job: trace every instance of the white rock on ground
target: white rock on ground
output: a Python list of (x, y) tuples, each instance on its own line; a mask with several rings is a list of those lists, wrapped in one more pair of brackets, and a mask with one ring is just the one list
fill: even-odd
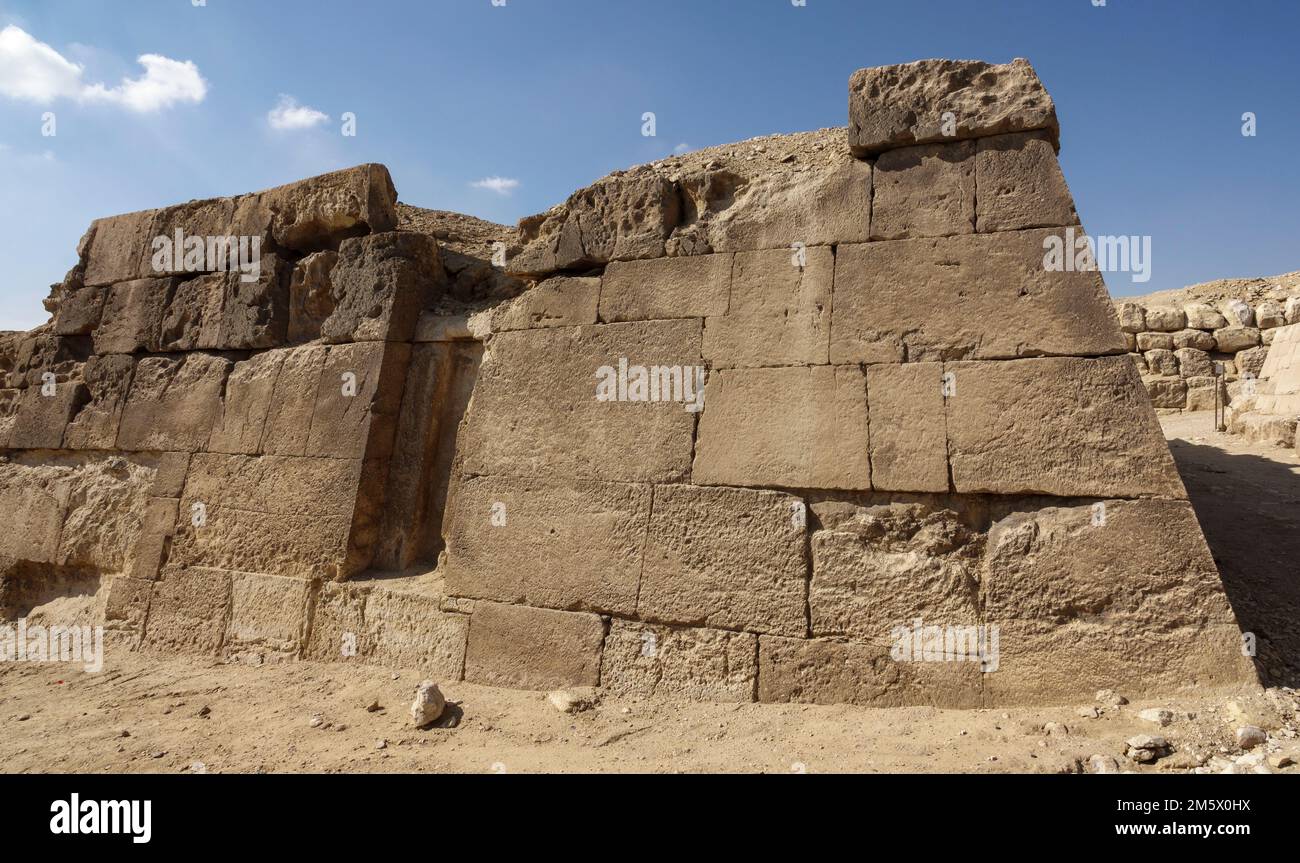
[(427, 680), (419, 684), (411, 709), (412, 722), (415, 727), (422, 728), (436, 721), (442, 714), (446, 705), (445, 698), (435, 682)]
[(1267, 741), (1267, 733), (1259, 727), (1254, 725), (1245, 725), (1236, 729), (1235, 735), (1237, 743), (1242, 749), (1251, 749)]
[(1162, 727), (1168, 726), (1173, 721), (1174, 715), (1170, 710), (1163, 708), (1149, 708), (1138, 712), (1139, 719), (1156, 724)]

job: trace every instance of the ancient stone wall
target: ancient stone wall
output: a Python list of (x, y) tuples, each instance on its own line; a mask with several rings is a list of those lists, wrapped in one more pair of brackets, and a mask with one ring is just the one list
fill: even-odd
[[(597, 684), (619, 693), (701, 699), (972, 706), (1063, 700), (1107, 686), (1138, 694), (1251, 680), (1236, 622), (1100, 276), (1044, 268), (1044, 239), (1079, 222), (1056, 160), (1058, 133), (1052, 101), (1027, 63), (926, 62), (857, 72), (850, 85), (850, 127), (719, 147), (612, 175), (495, 240), (465, 217), (403, 212), (384, 169), (370, 165), (258, 194), (100, 220), (82, 242), (78, 266), (51, 296), (52, 324), (4, 341), (2, 496), (21, 528), (4, 538), (0, 596), (16, 614), (45, 595), (32, 582), (99, 583), (108, 625), (149, 649), (187, 650), (251, 661), (298, 658), (412, 665), (444, 678), (528, 688)], [(260, 276), (159, 266), (147, 251), (176, 232), (260, 238)]]

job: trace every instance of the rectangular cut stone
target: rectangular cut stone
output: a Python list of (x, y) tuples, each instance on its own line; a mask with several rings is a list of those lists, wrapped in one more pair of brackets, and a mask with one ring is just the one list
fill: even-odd
[(957, 709), (981, 707), (983, 676), (980, 661), (965, 658), (934, 661), (900, 661), (892, 657), (890, 647), (818, 639), (808, 640), (764, 636), (759, 637), (759, 676), (758, 701), (768, 703), (852, 704), (876, 707), (926, 706)]
[(311, 599), (310, 627), (304, 658), (315, 661), (334, 662), (364, 662), (374, 653), (374, 646), (367, 632), (364, 615), (366, 602), (373, 585), (367, 584), (325, 582), (314, 590)]
[(105, 301), (101, 321), (93, 335), (94, 347), (97, 354), (127, 354), (139, 351), (159, 351), (163, 319), (174, 289), (175, 280), (164, 278), (147, 278), (117, 283), (112, 286)]
[(695, 416), (682, 401), (648, 400), (660, 388), (643, 387), (647, 400), (630, 401), (634, 388), (618, 386), (613, 400), (597, 401), (598, 384), (617, 378), (621, 360), (626, 359), (631, 376), (639, 366), (648, 378), (654, 369), (678, 369), (685, 382), (693, 385), (700, 362), (701, 323), (697, 320), (645, 322), (513, 332), (495, 336), (484, 359), (457, 447), (464, 453), (464, 474), (589, 479), (630, 482), (668, 482), (685, 478), (689, 474)]
[(909, 363), (905, 364), (875, 364), (867, 367), (867, 396), (870, 414), (871, 485), (878, 490), (928, 492), (948, 492), (949, 486), (945, 400), (943, 394), (943, 365), (939, 363)]
[(975, 232), (976, 201), (975, 148), (974, 142), (964, 141), (955, 143), (927, 144), (897, 149), (881, 154), (875, 164), (871, 235), (872, 240), (888, 240), (968, 234)]
[(66, 512), (68, 490), (63, 484), (44, 482), (32, 472), (12, 464), (0, 465), (0, 512), (6, 513), (4, 530), (0, 531), (0, 556), (41, 563), (55, 563), (58, 559), (60, 535)]
[(205, 349), (232, 350), (264, 349), (283, 345), (287, 337), (289, 308), (288, 293), (289, 266), (278, 256), (267, 254), (260, 259), (260, 271), (256, 274), (237, 271), (214, 273), (182, 282), (176, 287), (162, 322), (159, 341), (163, 351)]
[(621, 697), (651, 698), (719, 702), (750, 702), (754, 700), (757, 681), (757, 635), (713, 629), (667, 627), (614, 619), (605, 642), (600, 677), (602, 690)]
[(271, 409), (274, 389), (286, 351), (267, 351), (235, 364), (228, 379), (222, 413), (212, 432), (208, 446), (210, 452), (253, 454), (261, 452), (262, 439), (267, 416)]
[(853, 242), (866, 242), (869, 238), (872, 203), (873, 170), (870, 164), (845, 155), (837, 164), (807, 172), (788, 173), (767, 169), (740, 187), (708, 224), (708, 237), (713, 250), (717, 252), (788, 249), (800, 242), (808, 247)]
[(160, 454), (150, 494), (156, 497), (179, 498), (182, 492), (191, 457), (189, 452), (170, 452)]
[(826, 364), (828, 358), (834, 254), (828, 245), (804, 249), (736, 253), (733, 269), (730, 307), (723, 314), (706, 317), (702, 353), (714, 368)]
[(849, 80), (849, 143), (852, 153), (862, 159), (898, 147), (931, 142), (943, 142), (1040, 129), (1046, 129), (1054, 143), (1059, 137), (1059, 126), (1052, 100), (1029, 62), (1018, 57), (1012, 63), (997, 65), (979, 61), (936, 59), (856, 70)]
[(144, 642), (153, 647), (190, 654), (213, 655), (219, 653), (224, 642), (231, 596), (230, 574), (216, 569), (192, 568), (169, 570), (160, 581), (153, 583)]
[(564, 687), (598, 685), (605, 626), (600, 617), (592, 614), (566, 612), (478, 601), (471, 618), (465, 664), (465, 678), (467, 682), (526, 689), (550, 689)]
[(695, 452), (692, 480), (699, 484), (866, 490), (871, 488), (866, 380), (862, 368), (819, 366), (760, 369), (736, 369), (713, 372), (708, 382)]
[(20, 400), (7, 447), (14, 449), (57, 449), (61, 447), (67, 426), (76, 412), (90, 398), (87, 389), (80, 381), (55, 383), (51, 393), (42, 385), (33, 385), (26, 388)]
[(192, 457), (185, 490), (185, 500), (261, 513), (289, 514), (300, 513), (351, 517), (362, 464), (356, 460), (325, 458), (299, 458), (198, 453)]
[(900, 503), (859, 509), (855, 516), (829, 529), (816, 531), (811, 540), (813, 571), (808, 598), (813, 636), (844, 636), (858, 642), (886, 646), (894, 643), (897, 628), (911, 628), (918, 617), (927, 625), (969, 627), (981, 624), (979, 597), (982, 536), (965, 525), (957, 511)]
[(333, 312), (322, 323), (321, 334), (325, 342), (333, 344), (368, 341), (410, 341), (414, 335), (420, 312), (440, 298), (443, 287), (443, 269), (436, 239), (426, 235), (407, 232), (392, 232), (347, 239), (339, 246), (339, 259), (331, 272), (332, 296), (336, 302)]
[(386, 457), (391, 449), (410, 353), (409, 345), (372, 342), (331, 346), (321, 371), (305, 455), (338, 458)]
[(231, 605), (230, 618), (224, 642), (224, 653), (229, 658), (258, 663), (294, 659), (300, 654), (306, 634), (309, 584), (303, 580), (257, 573), (232, 573), (231, 578)]
[(599, 307), (600, 320), (607, 322), (699, 317), (724, 314), (727, 310), (731, 287), (733, 256), (728, 254), (660, 258), (610, 263), (602, 279)]
[(491, 327), (494, 332), (550, 327), (592, 325), (596, 324), (602, 281), (600, 277), (569, 277), (561, 276), (546, 280), (531, 287), (513, 300), (496, 307), (491, 314)]
[(134, 650), (143, 635), (152, 592), (153, 582), (134, 579), (124, 575), (119, 575), (110, 579), (104, 609), (104, 626), (113, 644), (125, 644)]
[(437, 679), (455, 681), (462, 679), (470, 619), (466, 616), (441, 612), (439, 597), (377, 588), (367, 594), (364, 613), (368, 642), (373, 645), (372, 661), (390, 667), (413, 669)]
[[(173, 542), (168, 565), (215, 567), (223, 570), (273, 574), (305, 579), (315, 578), (332, 579), (347, 577), (354, 568), (347, 562), (351, 518), (292, 513), (271, 513), (243, 510), (221, 505), (206, 506), (204, 523), (200, 528), (185, 520)], [(187, 493), (185, 513), (192, 514), (192, 504)]]
[(157, 211), (148, 210), (96, 220), (91, 227), (91, 240), (87, 252), (85, 282), (86, 286), (99, 286), (136, 280), (147, 275), (153, 237), (153, 223)]
[(637, 610), (639, 617), (652, 622), (711, 627), (799, 636), (806, 632), (805, 599), (806, 579), (804, 503), (798, 498), (778, 492), (669, 485), (655, 487), (650, 528)]
[(1044, 240), (1052, 232), (1040, 230), (840, 246), (837, 253), (830, 352), (831, 363), (1011, 358), (1044, 355), (1106, 355), (1126, 352), (1116, 315), (1098, 271), (1050, 272), (1044, 268)]
[(261, 451), (268, 454), (292, 456), (306, 455), (320, 382), (327, 353), (325, 346), (311, 345), (291, 349), (285, 352), (275, 382), (262, 436)]
[(258, 209), (271, 215), (271, 235), (278, 245), (302, 252), (314, 251), (337, 246), (340, 239), (367, 232), (380, 233), (393, 231), (397, 225), (396, 203), (397, 195), (387, 168), (380, 164), (368, 163), (266, 190), (257, 196)]
[(953, 484), (958, 493), (1026, 494), (1035, 492), (1064, 496), (1136, 496), (1155, 495), (1185, 498), (1186, 493), (1135, 366), (1125, 356), (1093, 359), (1053, 358), (999, 362), (968, 362), (947, 365), (956, 394), (947, 399), (947, 425)]
[(145, 357), (137, 363), (130, 391), (120, 424), (118, 447), (124, 450), (196, 451), (205, 448), (217, 419), (221, 416), (226, 377), (233, 364), (227, 359), (211, 354), (191, 353), (182, 358), (164, 357)]
[(1009, 231), (1043, 227), (1078, 225), (1079, 221), (1072, 197), (1057, 160), (1053, 139), (1047, 131), (1029, 132), (983, 138), (977, 142), (976, 183), (978, 190), (976, 226), (979, 232)]
[(83, 373), (90, 400), (77, 414), (66, 430), (63, 445), (69, 450), (111, 450), (115, 448), (122, 414), (125, 407), (136, 360), (128, 356), (114, 355), (100, 356), (96, 355), (87, 360)]
[(650, 511), (650, 488), (644, 485), (480, 477), (463, 481), (457, 488), (447, 532), (447, 591), (453, 595), (561, 609), (634, 615)]

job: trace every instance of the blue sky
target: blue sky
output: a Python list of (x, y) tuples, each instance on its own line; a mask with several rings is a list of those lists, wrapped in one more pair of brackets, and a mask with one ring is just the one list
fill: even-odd
[[(197, 8), (188, 0), (0, 0), (0, 28), (10, 27), (0, 65), (0, 329), (27, 328), (46, 319), (39, 301), (74, 261), (76, 242), (92, 218), (198, 198), (243, 193), (368, 160), (386, 163), (405, 202), (509, 222), (546, 208), (611, 170), (662, 157), (679, 145), (697, 148), (755, 136), (846, 124), (848, 76), (857, 68), (926, 58), (1031, 59), (1056, 101), (1062, 126), (1062, 164), (1089, 233), (1153, 236), (1152, 281), (1135, 286), (1124, 273), (1106, 276), (1113, 294), (1143, 293), (1221, 277), (1270, 275), (1300, 268), (1300, 62), (1300, 4), (1290, 0), (1108, 0), (1103, 8), (1088, 0), (806, 0), (608, 0), (442, 0), (211, 0)], [(656, 112), (658, 137), (641, 137), (641, 115)], [(356, 137), (339, 134), (344, 111), (357, 117)], [(1257, 136), (1240, 134), (1245, 111), (1257, 114)], [(492, 176), (517, 181), (507, 189), (473, 185)], [(42, 136), (42, 114), (54, 112), (57, 135)], [(286, 104), (300, 110), (283, 112), (275, 129), (269, 112)], [(29, 58), (39, 61), (42, 75), (31, 81)]]

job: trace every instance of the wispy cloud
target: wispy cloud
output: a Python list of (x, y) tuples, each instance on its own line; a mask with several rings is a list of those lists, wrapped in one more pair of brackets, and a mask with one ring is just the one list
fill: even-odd
[(520, 185), (520, 181), (516, 179), (497, 176), (492, 176), (470, 183), (472, 187), (491, 191), (502, 196), (508, 196)]
[(683, 154), (691, 150), (693, 148), (687, 143), (683, 142), (678, 144), (674, 147), (673, 152), (678, 155)]
[(11, 25), (0, 31), (0, 94), (12, 99), (47, 104), (60, 99), (114, 104), (138, 113), (156, 112), (176, 104), (202, 102), (207, 95), (207, 84), (194, 62), (174, 60), (157, 54), (143, 54), (136, 59), (145, 70), (139, 78), (124, 78), (117, 86), (109, 87), (102, 83), (85, 83), (83, 65), (71, 61), (47, 44), (40, 42), (19, 27)]
[(277, 105), (268, 112), (267, 119), (271, 128), (280, 131), (308, 129), (328, 121), (328, 115), (309, 106), (300, 105), (293, 96), (282, 94)]

